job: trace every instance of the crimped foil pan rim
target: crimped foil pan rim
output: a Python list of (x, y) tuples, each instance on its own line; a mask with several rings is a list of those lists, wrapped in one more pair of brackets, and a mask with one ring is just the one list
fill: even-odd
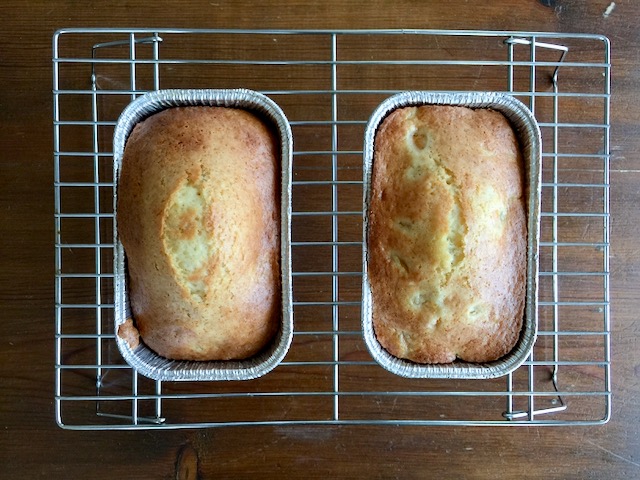
[(115, 310), (114, 321), (117, 346), (125, 361), (141, 374), (155, 380), (172, 381), (198, 381), (247, 380), (261, 377), (276, 367), (286, 355), (293, 337), (293, 320), (290, 245), (291, 241), (291, 174), (293, 145), (291, 127), (284, 113), (276, 103), (264, 95), (248, 89), (170, 89), (150, 92), (131, 102), (121, 113), (114, 131), (114, 181), (117, 185), (125, 144), (135, 125), (149, 116), (167, 108), (182, 106), (221, 106), (251, 110), (265, 116), (277, 127), (281, 140), (281, 253), (282, 319), (281, 326), (272, 344), (254, 358), (238, 361), (180, 361), (167, 359), (158, 355), (141, 342), (135, 350), (131, 349), (128, 343), (117, 335), (119, 326), (132, 316), (128, 303), (125, 254), (117, 232), (117, 186), (114, 192), (114, 295)]
[[(509, 94), (498, 92), (460, 92), (456, 93), (417, 91), (409, 91), (397, 94), (383, 101), (371, 115), (365, 130), (363, 161), (363, 262), (362, 299), (362, 327), (365, 343), (374, 360), (387, 370), (402, 377), (415, 378), (476, 379), (488, 379), (506, 375), (521, 366), (530, 354), (536, 341), (538, 324), (538, 288), (541, 180), (541, 136), (538, 124), (530, 110), (521, 102)], [(512, 351), (497, 361), (485, 363), (474, 363), (459, 361), (448, 364), (419, 364), (393, 356), (382, 347), (375, 336), (372, 319), (372, 298), (368, 275), (368, 222), (375, 135), (380, 124), (391, 111), (402, 107), (425, 104), (466, 106), (472, 108), (491, 108), (504, 114), (514, 127), (523, 152), (528, 186), (527, 282), (525, 314), (520, 338)]]

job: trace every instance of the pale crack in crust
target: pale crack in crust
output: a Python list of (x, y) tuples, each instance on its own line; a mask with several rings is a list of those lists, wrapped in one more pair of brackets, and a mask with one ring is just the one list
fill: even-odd
[(199, 301), (205, 301), (207, 294), (207, 287), (206, 280), (210, 272), (210, 260), (215, 254), (215, 250), (213, 230), (211, 219), (210, 206), (207, 201), (207, 194), (203, 182), (193, 182), (185, 179), (171, 195), (165, 209), (161, 235), (165, 250), (181, 286), (186, 289), (188, 295)]

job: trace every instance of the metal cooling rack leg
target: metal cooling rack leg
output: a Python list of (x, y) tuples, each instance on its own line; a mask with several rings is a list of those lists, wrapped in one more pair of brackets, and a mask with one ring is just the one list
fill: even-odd
[[(154, 88), (159, 89), (159, 44), (163, 40), (156, 32), (150, 37), (136, 39), (135, 34), (131, 33), (128, 40), (105, 42), (92, 45), (92, 59), (97, 58), (97, 54), (100, 49), (129, 45), (129, 56), (131, 61), (130, 82), (132, 101), (136, 94), (135, 47), (139, 44), (152, 44), (152, 53), (154, 61)], [(134, 370), (132, 374), (132, 386), (133, 394), (131, 415), (121, 415), (100, 411), (100, 400), (96, 400), (96, 415), (102, 417), (131, 420), (134, 425), (141, 423), (161, 424), (166, 421), (161, 415), (162, 408), (161, 403), (161, 382), (156, 381), (156, 392), (157, 398), (155, 403), (156, 417), (143, 417), (138, 415), (138, 373)], [(91, 87), (94, 161), (94, 180), (96, 185), (100, 182), (99, 176), (98, 105), (98, 93), (97, 78), (95, 68), (96, 63), (94, 61), (91, 66)], [(101, 283), (98, 275), (96, 287), (97, 319), (97, 341), (96, 362), (98, 366), (96, 374), (96, 394), (98, 398), (106, 376), (110, 370), (103, 372), (102, 366), (102, 344), (101, 340), (102, 326), (101, 295)], [(101, 263), (100, 256), (100, 230), (99, 217), (96, 217), (95, 233), (96, 237), (96, 273), (100, 274)], [(96, 186), (95, 201), (97, 212), (99, 212), (99, 187)]]
[[(604, 419), (607, 420), (611, 417), (612, 410), (611, 399), (611, 392), (612, 388), (610, 372), (611, 368), (611, 348), (610, 301), (609, 275), (604, 275), (604, 304), (603, 308), (604, 320), (604, 331), (606, 335), (606, 339), (604, 349), (604, 355), (606, 364), (605, 373), (606, 411)], [(607, 156), (604, 161), (604, 173), (603, 182), (605, 185), (603, 202), (605, 217), (604, 215), (603, 236), (603, 272), (610, 272), (609, 257), (610, 227), (609, 217), (610, 211), (610, 193), (609, 189), (610, 181), (609, 160)], [(606, 101), (604, 107), (604, 123), (607, 125), (604, 137), (604, 153), (609, 156), (610, 150), (610, 101)], [(605, 94), (609, 97), (611, 94), (611, 67), (610, 48), (607, 41), (605, 52), (605, 62), (608, 66), (605, 71)]]
[[(560, 404), (552, 407), (529, 411), (509, 411), (502, 414), (505, 419), (514, 420), (546, 414), (558, 413), (567, 409), (567, 406), (564, 402), (562, 396), (557, 395), (557, 399), (552, 400), (552, 403), (558, 403)], [(551, 376), (551, 380), (556, 394), (559, 390), (557, 384), (557, 379), (556, 375), (557, 371), (557, 366)]]
[[(55, 267), (56, 271), (55, 280), (55, 333), (56, 337), (55, 344), (55, 410), (56, 420), (59, 425), (63, 425), (62, 414), (62, 404), (60, 399), (62, 392), (62, 374), (61, 369), (62, 361), (61, 357), (62, 343), (60, 336), (62, 332), (62, 315), (61, 311), (62, 297), (62, 280), (60, 275), (62, 266), (61, 241), (61, 221), (59, 216), (61, 212), (60, 189), (59, 185), (60, 179), (60, 157), (58, 153), (60, 149), (60, 128), (59, 124), (60, 118), (60, 101), (58, 92), (59, 88), (59, 64), (54, 61), (53, 70), (53, 88), (55, 93), (53, 97), (53, 109), (54, 131), (53, 145), (54, 151), (54, 179), (55, 185), (54, 207), (55, 229)], [(53, 48), (54, 58), (58, 58), (58, 38), (56, 35)]]
[[(134, 44), (153, 44), (153, 48), (154, 60), (158, 60), (158, 44), (164, 40), (155, 32), (152, 36), (133, 40)], [(92, 48), (92, 59), (95, 59), (98, 51), (100, 49), (119, 46), (131, 45), (132, 39), (121, 40), (94, 44)], [(92, 62), (91, 66), (92, 72), (91, 77), (92, 89), (96, 86), (97, 82), (96, 81), (95, 69), (96, 63)], [(158, 77), (158, 64), (157, 61), (154, 65), (154, 77), (157, 81)], [(158, 89), (157, 83), (156, 81), (154, 88)]]
[[(337, 421), (339, 418), (339, 397), (338, 392), (340, 391), (339, 382), (339, 309), (338, 303), (339, 297), (339, 279), (337, 273), (339, 270), (338, 254), (339, 252), (337, 243), (339, 239), (338, 230), (338, 218), (336, 214), (338, 210), (338, 187), (337, 183), (338, 177), (338, 158), (337, 153), (332, 153), (332, 160), (332, 273), (332, 300), (333, 304), (332, 311), (333, 345), (333, 359), (335, 363), (334, 370), (334, 386), (333, 419)], [(337, 118), (338, 114), (337, 89), (337, 36), (332, 33), (331, 38), (332, 63), (331, 68), (332, 95), (331, 99), (332, 117), (332, 129), (331, 138), (332, 144), (331, 148), (333, 152), (338, 152), (338, 133)]]
[[(555, 390), (558, 391), (557, 385), (559, 354), (559, 345), (557, 332), (559, 331), (559, 302), (558, 261), (558, 218), (555, 214), (552, 219), (552, 266), (554, 274), (552, 278), (553, 282), (552, 288), (554, 305), (553, 320), (553, 327), (554, 331), (553, 342), (554, 366), (553, 368), (552, 379)], [(553, 149), (552, 153), (553, 163), (553, 212), (558, 213), (558, 185), (559, 181), (558, 170), (558, 162), (559, 110), (558, 99), (559, 87), (558, 80), (559, 66), (557, 66), (552, 77), (554, 93), (553, 102)], [(561, 396), (557, 396), (561, 406), (556, 407), (555, 411), (563, 411), (567, 408)], [(560, 62), (562, 62), (568, 53), (568, 48), (563, 46)]]
[[(513, 51), (511, 46), (516, 45), (524, 45), (555, 50), (562, 52), (559, 62), (560, 64), (564, 61), (569, 49), (567, 46), (554, 44), (516, 37), (511, 37), (504, 42), (510, 46), (510, 55), (509, 62), (510, 74), (511, 80), (513, 77)], [(555, 87), (557, 85), (558, 73), (561, 65), (557, 65), (552, 76), (552, 81)], [(510, 86), (510, 91), (512, 90), (512, 86)]]
[[(551, 78), (554, 92), (553, 101), (553, 144), (552, 148), (553, 168), (553, 213), (558, 212), (558, 120), (558, 97), (559, 89), (558, 78), (560, 65), (564, 60), (569, 50), (567, 46), (535, 41), (535, 36), (530, 39), (511, 37), (505, 41), (509, 47), (509, 82), (508, 87), (510, 92), (514, 90), (513, 79), (513, 45), (530, 45), (532, 68), (530, 81), (531, 85), (531, 109), (534, 110), (535, 104), (535, 53), (535, 48), (544, 48), (561, 51), (561, 56)], [(553, 320), (553, 331), (557, 334), (553, 335), (553, 358), (554, 364), (550, 379), (557, 394), (558, 390), (558, 372), (559, 352), (558, 337), (557, 333), (559, 329), (559, 288), (557, 270), (558, 272), (558, 233), (557, 216), (554, 214), (552, 229), (553, 244), (552, 251), (553, 283), (552, 288), (554, 305)], [(534, 410), (533, 395), (529, 397), (529, 411), (513, 411), (513, 400), (512, 395), (508, 395), (507, 402), (507, 410), (503, 413), (503, 417), (512, 420), (528, 417), (531, 419), (537, 415), (556, 413), (566, 410), (567, 405), (559, 394), (552, 402), (558, 406)], [(529, 390), (533, 391), (535, 387), (533, 379), (533, 366), (530, 366), (529, 379)], [(513, 391), (513, 381), (511, 373), (507, 378), (509, 392)]]

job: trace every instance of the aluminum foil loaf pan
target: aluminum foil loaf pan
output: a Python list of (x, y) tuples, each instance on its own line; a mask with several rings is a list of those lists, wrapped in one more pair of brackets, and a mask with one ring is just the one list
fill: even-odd
[[(372, 114), (365, 131), (364, 159), (363, 260), (363, 283), (362, 326), (365, 343), (374, 359), (387, 370), (402, 377), (417, 378), (474, 379), (494, 378), (510, 373), (523, 363), (529, 355), (535, 343), (537, 332), (538, 304), (538, 250), (540, 226), (541, 137), (538, 125), (531, 111), (518, 100), (508, 94), (487, 92), (443, 93), (412, 91), (398, 94), (387, 99)], [(375, 335), (372, 319), (373, 300), (368, 275), (368, 236), (372, 170), (374, 160), (374, 142), (378, 128), (387, 115), (397, 108), (430, 104), (462, 106), (477, 109), (488, 108), (501, 112), (510, 122), (518, 138), (525, 165), (526, 183), (528, 236), (526, 302), (522, 329), (518, 341), (510, 353), (498, 360), (480, 364), (457, 360), (447, 364), (419, 364), (393, 356), (382, 347)]]
[[(119, 118), (114, 133), (114, 179), (118, 181), (126, 142), (135, 125), (146, 118), (164, 109), (182, 106), (221, 106), (251, 111), (271, 123), (281, 140), (281, 251), (282, 317), (278, 332), (271, 343), (262, 351), (252, 358), (236, 361), (178, 361), (165, 358), (157, 354), (142, 342), (133, 350), (126, 340), (116, 335), (117, 345), (126, 362), (143, 375), (157, 380), (174, 381), (197, 381), (246, 380), (263, 376), (277, 366), (285, 356), (291, 343), (293, 332), (290, 244), (291, 238), (291, 162), (293, 146), (291, 129), (288, 120), (277, 104), (262, 94), (246, 89), (220, 90), (207, 89), (203, 90), (182, 90), (164, 90), (152, 92), (140, 97), (127, 106)], [(125, 253), (118, 236), (116, 223), (114, 230), (114, 259), (115, 333), (121, 325), (132, 317), (128, 294), (128, 280)], [(114, 197), (114, 214), (117, 213), (117, 188)]]

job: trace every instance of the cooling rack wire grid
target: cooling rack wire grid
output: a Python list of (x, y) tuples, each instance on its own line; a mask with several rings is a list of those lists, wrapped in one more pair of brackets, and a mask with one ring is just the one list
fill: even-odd
[[(610, 53), (608, 40), (600, 35), (517, 32), (410, 30), (372, 30), (368, 31), (64, 29), (53, 37), (53, 79), (55, 190), (55, 402), (57, 423), (68, 429), (125, 429), (304, 424), (519, 425), (578, 425), (606, 423), (611, 413), (609, 279), (609, 195)], [(139, 95), (162, 88), (240, 88), (257, 90), (277, 102), (290, 120), (294, 136), (292, 210), (292, 241), (294, 341), (283, 363), (261, 379), (239, 382), (159, 382), (139, 375), (124, 362), (116, 347), (113, 324), (113, 128), (122, 109)], [(508, 376), (490, 380), (413, 380), (396, 377), (373, 362), (363, 343), (360, 324), (362, 261), (362, 146), (366, 121), (377, 105), (393, 94), (404, 90), (509, 92), (533, 110), (542, 131), (543, 168), (539, 289), (539, 332), (535, 348), (524, 364)]]

